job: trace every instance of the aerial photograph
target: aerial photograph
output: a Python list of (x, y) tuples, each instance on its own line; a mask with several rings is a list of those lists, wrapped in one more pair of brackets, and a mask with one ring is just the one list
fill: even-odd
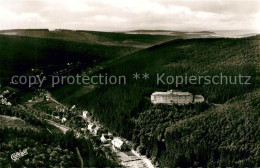
[(260, 168), (260, 0), (0, 0), (0, 168), (200, 168), (229, 167), (248, 168)]

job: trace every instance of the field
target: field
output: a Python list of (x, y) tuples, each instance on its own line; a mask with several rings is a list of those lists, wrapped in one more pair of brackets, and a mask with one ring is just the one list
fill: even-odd
[(33, 129), (37, 130), (38, 129), (33, 126), (27, 123), (23, 120), (19, 118), (13, 117), (8, 116), (0, 115), (0, 118), (1, 128), (8, 127), (8, 128), (27, 129)]

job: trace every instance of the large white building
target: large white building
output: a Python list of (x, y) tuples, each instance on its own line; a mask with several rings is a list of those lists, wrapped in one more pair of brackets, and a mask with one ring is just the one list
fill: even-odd
[(173, 105), (171, 104), (183, 105), (191, 103), (195, 103), (202, 102), (204, 101), (204, 97), (200, 95), (195, 95), (194, 97), (191, 93), (187, 92), (182, 92), (170, 90), (166, 92), (154, 92), (151, 96), (151, 102), (154, 104), (164, 104)]

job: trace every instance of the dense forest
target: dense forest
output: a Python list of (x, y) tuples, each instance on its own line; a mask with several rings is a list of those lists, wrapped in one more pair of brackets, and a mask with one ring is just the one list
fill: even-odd
[[(226, 166), (243, 167), (258, 167), (260, 162), (259, 154), (260, 150), (259, 119), (260, 92), (259, 87), (260, 65), (259, 44), (260, 36), (233, 39), (229, 38), (195, 39), (182, 39), (174, 40), (145, 49), (130, 47), (135, 44), (146, 45), (156, 44), (169, 38), (158, 36), (150, 40), (152, 36), (124, 35), (117, 33), (107, 33), (78, 31), (78, 33), (92, 34), (94, 36), (105, 36), (101, 41), (107, 42), (116, 41), (113, 45), (107, 45), (96, 43), (87, 43), (75, 40), (60, 39), (61, 34), (50, 38), (43, 37), (31, 38), (35, 35), (27, 35), (30, 37), (0, 35), (0, 48), (2, 52), (0, 70), (0, 84), (9, 84), (9, 78), (15, 74), (22, 74), (29, 71), (33, 68), (52, 72), (66, 68), (68, 62), (79, 62), (90, 68), (96, 65), (102, 65), (103, 68), (87, 75), (104, 74), (118, 76), (123, 75), (127, 77), (127, 85), (99, 85), (87, 90), (84, 85), (66, 85), (50, 89), (53, 96), (63, 103), (87, 109), (94, 117), (110, 130), (134, 142), (134, 148), (142, 154), (145, 154), (162, 167), (195, 167), (199, 166), (208, 167)], [(24, 147), (19, 145), (27, 142), (31, 144), (32, 161), (25, 158), (18, 163), (10, 163), (10, 158), (6, 158), (1, 152), (0, 156), (2, 161), (0, 167), (25, 165), (30, 167), (31, 161), (38, 166), (42, 166), (42, 162), (51, 165), (58, 163), (63, 167), (72, 166), (79, 166), (80, 162), (76, 154), (76, 146), (85, 160), (86, 166), (115, 166), (115, 164), (105, 159), (104, 153), (93, 150), (92, 142), (74, 138), (70, 131), (65, 137), (58, 133), (54, 136), (47, 132), (45, 128), (52, 129), (44, 122), (39, 120), (32, 115), (19, 113), (10, 110), (0, 109), (1, 114), (15, 116), (23, 119), (34, 126), (44, 128), (39, 131), (8, 128), (0, 128), (1, 137), (5, 136), (1, 141), (1, 151), (13, 152)], [(177, 76), (213, 76), (222, 74), (233, 77), (241, 75), (251, 76), (250, 85), (234, 84), (207, 84), (203, 82), (195, 85), (189, 82), (181, 85), (156, 83), (158, 74)], [(166, 91), (172, 89), (204, 95), (206, 103), (188, 105), (183, 107), (175, 106), (155, 106), (150, 103), (150, 95), (156, 91)], [(53, 156), (49, 161), (37, 151), (47, 151), (55, 153), (60, 157)], [(142, 76), (145, 72), (149, 74), (149, 79), (133, 79), (133, 73), (138, 73)], [(116, 43), (126, 43), (131, 46), (115, 46)], [(131, 38), (130, 42), (125, 41), (126, 38)], [(15, 136), (16, 138), (13, 142), (10, 138)], [(13, 145), (7, 145), (10, 140)], [(65, 159), (69, 162), (59, 162)], [(61, 33), (69, 33), (65, 31)]]
[(20, 75), (25, 73), (29, 71), (33, 68), (45, 72), (53, 72), (62, 69), (66, 68), (67, 63), (78, 63), (76, 62), (84, 63), (84, 66), (92, 66), (96, 63), (116, 58), (123, 55), (123, 53), (131, 52), (137, 50), (136, 48), (130, 47), (111, 46), (95, 44), (86, 43), (74, 41), (68, 41), (56, 39), (40, 38), (35, 38), (19, 36), (12, 36), (0, 35), (0, 48), (1, 52), (0, 63), (0, 81), (3, 85), (3, 82), (9, 84), (12, 75)]

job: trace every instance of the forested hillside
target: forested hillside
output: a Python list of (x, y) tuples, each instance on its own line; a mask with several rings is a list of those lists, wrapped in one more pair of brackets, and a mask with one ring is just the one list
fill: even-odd
[(90, 44), (79, 42), (61, 40), (44, 38), (34, 38), (28, 37), (14, 36), (0, 35), (0, 49), (1, 53), (0, 62), (0, 72), (1, 76), (0, 81), (7, 81), (12, 75), (23, 74), (33, 68), (43, 70), (48, 70), (53, 71), (58, 70), (65, 67), (69, 63), (76, 63), (78, 62), (83, 63), (87, 66), (92, 66), (96, 63), (100, 63), (102, 61), (113, 59), (122, 56), (127, 53), (130, 53), (138, 49), (129, 47), (110, 46), (95, 44)]
[[(204, 111), (202, 109), (190, 110), (190, 107), (179, 108), (163, 106), (159, 107), (154, 107), (141, 113), (135, 121), (135, 127), (133, 133), (133, 140), (136, 144), (137, 149), (153, 159), (158, 161), (160, 166), (165, 167), (187, 167), (191, 166), (196, 167), (200, 166), (205, 167), (224, 167), (228, 166), (241, 167), (255, 167), (259, 166), (260, 160), (259, 154), (260, 150), (259, 114), (260, 104), (260, 90), (258, 89), (247, 96), (243, 95), (232, 99), (223, 105), (214, 106)], [(245, 118), (247, 112), (248, 119)], [(247, 102), (249, 102), (247, 107)]]
[[(112, 130), (129, 139), (133, 139), (145, 149), (148, 149), (147, 154), (151, 156), (163, 166), (205, 166), (209, 165), (220, 166), (227, 165), (231, 166), (235, 165), (244, 166), (246, 165), (255, 166), (259, 161), (257, 157), (259, 153), (259, 142), (255, 136), (250, 140), (255, 146), (249, 149), (251, 153), (248, 155), (244, 153), (245, 149), (242, 144), (246, 141), (239, 142), (243, 136), (243, 130), (245, 130), (243, 116), (244, 112), (243, 105), (244, 99), (238, 100), (246, 91), (258, 96), (259, 91), (259, 64), (260, 60), (259, 51), (259, 44), (260, 36), (237, 39), (206, 39), (176, 40), (136, 52), (118, 60), (100, 72), (112, 75), (124, 75), (128, 77), (127, 85), (112, 85), (102, 86), (83, 96), (68, 100), (68, 98), (65, 103), (82, 105), (93, 112), (96, 118)], [(165, 91), (170, 89), (175, 89), (183, 91), (188, 91), (194, 94), (202, 94), (208, 102), (221, 104), (215, 108), (213, 107), (204, 111), (193, 112), (188, 109), (187, 113), (180, 112), (183, 117), (172, 117), (165, 114), (165, 110), (158, 109), (158, 113), (152, 109), (148, 116), (156, 116), (162, 113), (162, 116), (166, 117), (169, 124), (163, 126), (165, 121), (151, 117), (140, 118), (144, 112), (150, 109), (150, 95), (155, 91), (161, 90)], [(160, 84), (156, 85), (156, 73), (163, 73), (175, 76), (179, 75), (212, 76), (222, 74), (229, 76), (248, 75), (252, 76), (250, 85), (234, 84), (203, 85), (203, 83), (195, 85), (189, 83), (177, 86), (174, 84), (168, 85)], [(145, 136), (141, 138), (140, 132), (136, 131), (138, 127), (138, 119), (145, 123), (156, 122), (156, 125), (163, 127), (148, 131), (152, 138)], [(250, 111), (249, 116), (250, 122), (256, 122), (258, 115), (256, 109), (259, 109), (258, 104), (250, 98), (248, 100), (250, 104)], [(137, 72), (141, 74), (146, 73), (150, 73), (149, 80), (137, 80), (133, 79), (133, 74)], [(251, 131), (249, 135), (256, 135), (259, 130), (258, 125), (249, 125)], [(63, 100), (64, 90), (57, 90), (54, 94), (58, 99)], [(165, 132), (165, 134), (159, 134), (164, 137), (164, 141), (156, 140), (159, 132)], [(176, 110), (172, 110), (172, 116), (178, 116)], [(231, 152), (237, 153), (231, 157)], [(211, 163), (209, 158), (214, 160)], [(66, 91), (70, 92), (69, 87)], [(256, 100), (257, 96), (253, 96)]]
[[(96, 148), (92, 140), (83, 138), (75, 138), (73, 131), (69, 131), (64, 135), (61, 130), (49, 124), (45, 121), (34, 116), (33, 112), (27, 114), (16, 108), (12, 109), (1, 106), (0, 109), (0, 119), (1, 123), (0, 132), (1, 139), (0, 140), (0, 167), (49, 167), (53, 167), (57, 166), (62, 167), (79, 167), (81, 163), (77, 151), (78, 149), (83, 159), (84, 166), (89, 167), (101, 167), (105, 165), (113, 167), (118, 166), (118, 164), (108, 159), (103, 151)], [(27, 148), (27, 154), (14, 162), (11, 158), (11, 155)]]

